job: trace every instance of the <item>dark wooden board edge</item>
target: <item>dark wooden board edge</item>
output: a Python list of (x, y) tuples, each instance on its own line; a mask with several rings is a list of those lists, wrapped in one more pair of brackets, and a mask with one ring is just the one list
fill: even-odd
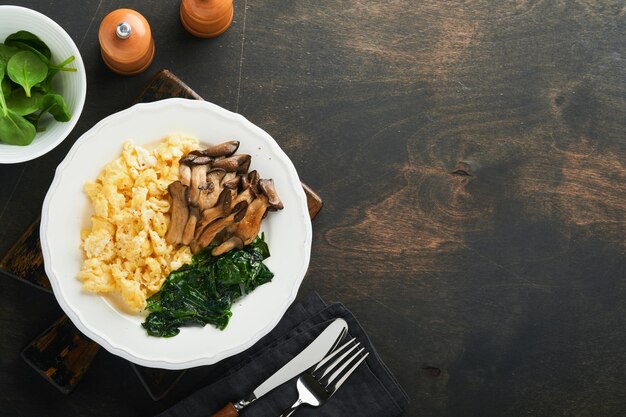
[(23, 233), (20, 237), (4, 256), (0, 261), (0, 271), (9, 276), (42, 290), (52, 293), (51, 284), (45, 273), (39, 237), (39, 230), (40, 220), (38, 217)]
[(187, 370), (169, 370), (145, 367), (129, 362), (130, 365), (149, 395), (154, 401), (158, 401), (165, 397), (181, 379)]
[[(57, 344), (44, 343), (47, 339), (62, 340), (73, 340), (76, 346), (93, 346), (96, 351), (99, 346), (85, 336), (69, 322), (68, 316), (64, 316), (25, 348), (22, 353), (23, 359), (62, 392), (69, 394), (80, 380), (94, 357), (87, 355), (77, 358), (71, 355), (72, 345), (62, 346), (62, 352), (56, 351)], [(8, 275), (51, 293), (51, 285), (45, 274), (39, 239), (39, 219), (36, 219), (0, 261), (0, 268)], [(178, 97), (201, 100), (202, 98), (171, 72), (165, 69), (155, 74), (135, 102), (150, 102), (172, 97)], [(131, 363), (136, 374), (152, 399), (156, 401), (164, 398), (182, 377), (185, 371), (173, 371), (137, 366)], [(306, 185), (302, 184), (306, 197), (310, 218), (315, 218), (323, 206), (321, 198)], [(70, 367), (58, 360), (67, 357), (72, 357), (74, 361)], [(48, 376), (52, 371), (54, 378)], [(39, 345), (41, 349), (32, 348)], [(63, 386), (65, 380), (69, 385)], [(27, 264), (22, 261), (28, 259)]]
[(204, 99), (200, 96), (170, 71), (166, 69), (163, 69), (156, 73), (146, 85), (135, 101), (137, 103), (146, 103), (175, 97), (199, 100), (203, 100)]
[(24, 348), (21, 354), (22, 358), (43, 377), (60, 391), (65, 394), (69, 394), (81, 380), (93, 360), (100, 349), (99, 345), (84, 336), (73, 324), (67, 316), (63, 315), (59, 319)]
[(307, 185), (303, 183), (301, 183), (307, 199), (307, 204), (310, 218), (312, 220), (316, 217), (323, 207), (323, 202), (321, 198)]

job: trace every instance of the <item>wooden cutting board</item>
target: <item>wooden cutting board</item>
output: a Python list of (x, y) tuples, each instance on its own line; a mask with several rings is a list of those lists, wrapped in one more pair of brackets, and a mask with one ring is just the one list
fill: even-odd
[[(88, 369), (100, 346), (82, 334), (72, 323), (67, 316), (63, 315), (21, 351), (23, 359), (47, 380), (64, 393), (69, 393), (74, 389)], [(39, 237), (39, 218), (27, 228), (22, 235), (0, 261), (0, 271), (34, 287), (47, 291), (52, 292), (50, 283), (45, 273)], [(202, 100), (201, 97), (168, 70), (161, 70), (151, 80), (137, 98), (136, 103), (149, 102), (174, 97)], [(177, 371), (149, 368), (131, 364), (150, 396), (155, 400), (163, 398), (181, 378), (185, 371)], [(324, 204), (319, 196), (306, 185), (302, 184), (307, 200), (310, 217), (314, 219)]]

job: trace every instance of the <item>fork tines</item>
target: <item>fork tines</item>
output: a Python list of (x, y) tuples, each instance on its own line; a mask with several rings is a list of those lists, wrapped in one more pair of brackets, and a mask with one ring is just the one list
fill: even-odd
[(326, 391), (331, 393), (340, 387), (343, 383), (365, 359), (369, 355), (369, 351), (363, 354), (365, 348), (356, 349), (361, 345), (353, 338), (320, 361), (311, 373), (316, 380), (324, 387)]

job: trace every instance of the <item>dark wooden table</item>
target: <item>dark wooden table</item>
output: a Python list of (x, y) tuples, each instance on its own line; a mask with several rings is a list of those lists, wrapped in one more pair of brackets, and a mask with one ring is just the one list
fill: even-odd
[[(342, 301), (355, 313), (412, 400), (404, 416), (531, 416), (622, 417), (626, 413), (626, 8), (621, 0), (469, 1), (323, 1), (237, 0), (233, 26), (219, 38), (206, 41), (189, 36), (178, 22), (178, 1), (18, 1), (11, 2), (44, 12), (66, 29), (79, 47), (86, 66), (89, 84), (86, 106), (75, 130), (55, 151), (28, 163), (0, 166), (0, 256), (37, 217), (56, 168), (77, 138), (100, 119), (129, 105), (154, 72), (167, 67), (204, 98), (243, 115), (270, 133), (292, 159), (303, 181), (320, 194), (326, 205), (315, 221), (311, 263), (298, 297), (315, 290), (329, 301)], [(61, 394), (20, 359), (20, 350), (62, 313), (53, 296), (0, 275), (0, 414), (10, 416), (152, 416), (207, 382), (202, 368), (190, 370), (165, 399), (155, 402), (147, 394), (126, 361), (102, 351), (83, 380), (70, 395)], [(101, 62), (97, 37), (99, 22), (109, 11), (124, 6), (143, 12), (153, 27), (157, 57), (148, 72), (128, 79), (113, 75)]]

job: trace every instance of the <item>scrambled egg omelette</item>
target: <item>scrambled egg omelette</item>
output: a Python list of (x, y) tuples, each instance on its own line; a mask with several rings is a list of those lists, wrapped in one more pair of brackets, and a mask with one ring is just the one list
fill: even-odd
[(170, 204), (168, 198), (168, 185), (179, 178), (179, 158), (198, 147), (198, 140), (189, 137), (169, 136), (151, 152), (129, 141), (124, 143), (121, 157), (108, 163), (95, 181), (85, 183), (84, 189), (93, 206), (94, 213), (91, 219), (92, 228), (81, 231), (81, 236), (84, 258), (81, 270), (78, 275), (86, 291), (98, 293), (119, 293), (126, 306), (134, 313), (145, 308), (147, 298), (159, 290), (167, 275), (172, 271), (191, 261), (191, 252), (187, 246), (175, 247), (167, 244), (164, 238), (168, 228)]

